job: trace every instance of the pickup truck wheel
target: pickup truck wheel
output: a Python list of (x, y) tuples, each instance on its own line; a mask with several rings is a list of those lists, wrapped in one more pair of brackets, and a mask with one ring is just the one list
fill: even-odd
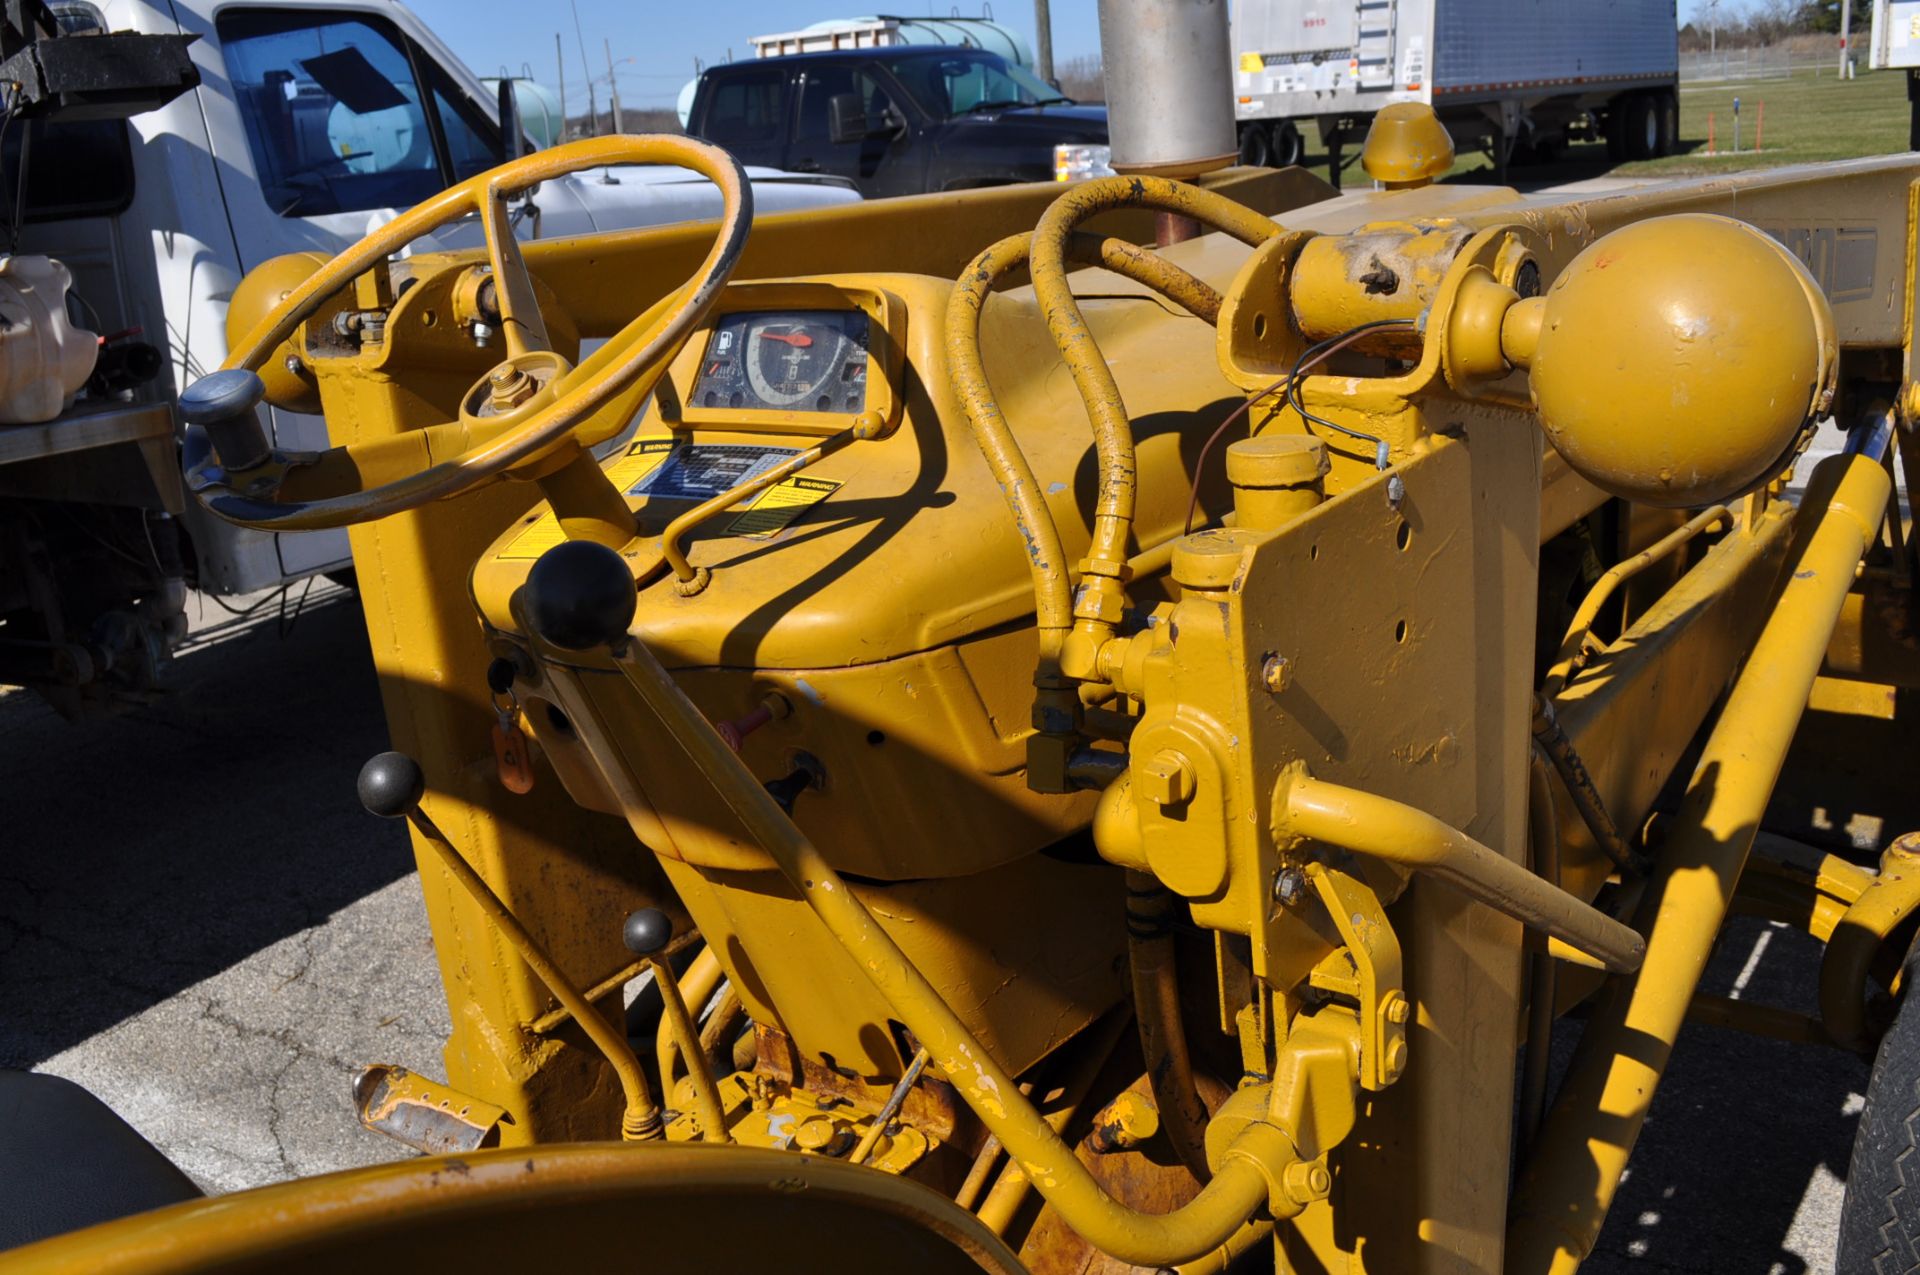
[[(1841, 1212), (1836, 1267), (1837, 1275), (1889, 1275), (1920, 1271), (1920, 1002), (1920, 998), (1905, 996), (1876, 1055), (1847, 1175)], [(1901, 982), (1909, 988), (1920, 973), (1920, 951), (1909, 951)]]
[(1274, 127), (1274, 167), (1292, 167), (1304, 164), (1306, 150), (1304, 140), (1293, 121), (1282, 121)]
[(1267, 125), (1263, 120), (1243, 124), (1240, 129), (1238, 158), (1240, 165), (1256, 167), (1271, 167), (1274, 163), (1274, 147)]

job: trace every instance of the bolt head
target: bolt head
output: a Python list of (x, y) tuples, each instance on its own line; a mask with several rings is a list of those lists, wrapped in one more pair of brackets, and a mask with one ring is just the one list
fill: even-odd
[(1293, 675), (1292, 661), (1278, 654), (1269, 654), (1263, 662), (1261, 672), (1263, 685), (1271, 693), (1277, 694), (1285, 690), (1291, 683)]
[(1284, 1172), (1282, 1184), (1286, 1194), (1296, 1203), (1303, 1205), (1324, 1199), (1331, 1193), (1331, 1176), (1324, 1164), (1317, 1161), (1297, 1161), (1287, 1166)]
[(1389, 994), (1385, 1008), (1385, 1016), (1389, 1022), (1397, 1025), (1404, 1024), (1409, 1020), (1411, 1012), (1410, 1003), (1403, 994), (1397, 992)]
[(1161, 749), (1138, 770), (1136, 781), (1139, 792), (1147, 800), (1162, 807), (1178, 805), (1190, 800), (1194, 793), (1195, 777), (1192, 764), (1184, 754), (1174, 749)]
[(1275, 876), (1273, 891), (1276, 901), (1290, 906), (1299, 902), (1306, 893), (1306, 881), (1305, 874), (1297, 868), (1290, 867), (1281, 869)]

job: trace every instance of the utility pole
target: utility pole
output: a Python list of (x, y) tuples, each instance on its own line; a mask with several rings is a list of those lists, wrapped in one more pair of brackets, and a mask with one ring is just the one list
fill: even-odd
[(614, 62), (611, 56), (610, 38), (603, 40), (605, 49), (614, 134), (624, 133), (623, 120), (614, 69)]
[(577, 0), (572, 0), (572, 12), (583, 65), (583, 74), (589, 98), (589, 135), (598, 136), (597, 98), (594, 88), (594, 81), (584, 42), (584, 36), (578, 13)]
[(567, 139), (567, 119), (563, 45), (561, 33), (556, 32), (556, 57), (558, 72), (558, 87), (561, 115), (559, 140), (564, 143)]
[(1718, 13), (1720, 0), (1708, 0), (1707, 6), (1710, 41), (1710, 59), (1717, 54), (1717, 37)]
[(1037, 37), (1036, 44), (1036, 71), (1041, 79), (1051, 85), (1055, 83), (1049, 0), (1034, 0)]
[(1840, 36), (1839, 75), (1842, 79), (1847, 78), (1849, 59), (1849, 43), (1851, 8), (1851, 0), (1840, 0)]

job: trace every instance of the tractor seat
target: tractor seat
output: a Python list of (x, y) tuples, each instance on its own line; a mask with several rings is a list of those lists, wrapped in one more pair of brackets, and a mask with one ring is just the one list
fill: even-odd
[(157, 1149), (89, 1091), (60, 1077), (0, 1070), (0, 1251), (105, 1221), (200, 1197), (203, 1193)]

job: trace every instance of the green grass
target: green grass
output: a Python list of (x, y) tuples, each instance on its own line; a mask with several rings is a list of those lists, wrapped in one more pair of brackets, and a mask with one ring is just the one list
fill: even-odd
[[(1612, 173), (1624, 176), (1692, 176), (1905, 152), (1908, 148), (1909, 112), (1903, 71), (1880, 71), (1841, 81), (1833, 73), (1689, 86), (1681, 88), (1680, 153), (1656, 160), (1610, 165), (1600, 144), (1570, 145), (1563, 158), (1549, 165), (1515, 167), (1511, 179), (1530, 186)], [(1451, 178), (1482, 181), (1490, 162), (1483, 154), (1464, 154), (1455, 165)], [(1737, 95), (1741, 102), (1741, 153), (1732, 153), (1732, 102)], [(1753, 150), (1762, 102), (1765, 106), (1762, 151)], [(1710, 112), (1717, 154), (1706, 154)]]

